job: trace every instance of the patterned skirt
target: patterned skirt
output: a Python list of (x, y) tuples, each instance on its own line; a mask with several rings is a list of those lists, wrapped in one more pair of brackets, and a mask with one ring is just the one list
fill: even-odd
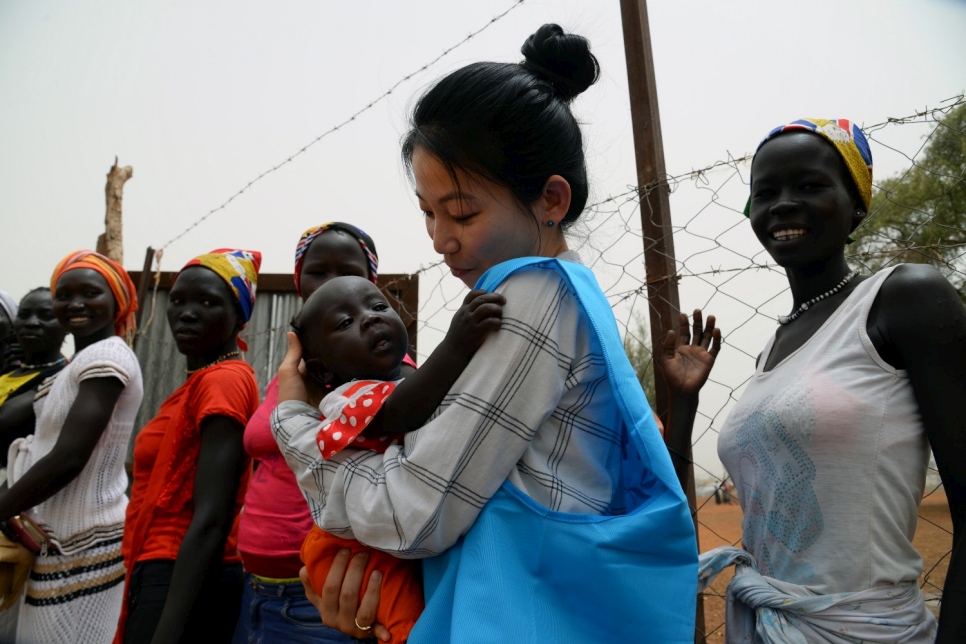
[(116, 537), (70, 555), (50, 555), (36, 558), (27, 583), (17, 625), (17, 643), (29, 644), (54, 642), (68, 644), (109, 644), (113, 639), (119, 619), (123, 598), (125, 571), (121, 549), (121, 537)]

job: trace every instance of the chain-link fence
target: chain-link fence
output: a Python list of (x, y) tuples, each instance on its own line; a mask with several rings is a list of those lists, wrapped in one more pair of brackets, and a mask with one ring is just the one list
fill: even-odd
[[(706, 492), (720, 488), (719, 501), (728, 500), (727, 491), (733, 489), (725, 473), (710, 455), (725, 417), (754, 371), (756, 358), (768, 337), (777, 328), (776, 316), (790, 311), (790, 293), (780, 268), (772, 264), (755, 239), (742, 212), (747, 194), (749, 158), (725, 160), (688, 175), (670, 178), (666, 185), (671, 189), (682, 308), (697, 307), (716, 314), (727, 338), (711, 378), (704, 391), (694, 435), (695, 474)], [(868, 274), (901, 262), (923, 262), (935, 265), (966, 298), (966, 208), (961, 207), (966, 198), (966, 107), (962, 96), (946, 101), (942, 107), (866, 127), (875, 160), (900, 160), (901, 172), (876, 179), (874, 200), (869, 214), (855, 235), (858, 241), (846, 251), (851, 266)], [(920, 582), (928, 606), (938, 614), (952, 542), (951, 522), (944, 492), (935, 465), (930, 463), (915, 542), (925, 563)], [(741, 537), (740, 508), (733, 504), (715, 503), (714, 495), (697, 498), (702, 552), (723, 545), (739, 545)], [(708, 641), (723, 641), (724, 592), (731, 575), (725, 575), (709, 588), (705, 597), (705, 630)]]
[[(653, 367), (650, 358), (644, 255), (647, 244), (642, 235), (639, 195), (651, 190), (670, 190), (680, 300), (685, 311), (698, 308), (717, 317), (725, 342), (703, 393), (692, 437), (701, 551), (741, 542), (741, 511), (733, 496), (733, 487), (716, 456), (717, 433), (754, 372), (757, 355), (777, 327), (777, 316), (790, 311), (791, 295), (782, 269), (773, 264), (754, 236), (742, 212), (748, 195), (749, 156), (727, 157), (698, 169), (669, 176), (665, 180), (601, 199), (589, 206), (569, 241), (595, 273), (613, 309), (639, 373), (646, 382)], [(966, 99), (961, 96), (943, 102), (940, 107), (864, 127), (877, 163), (902, 168), (897, 174), (876, 178), (873, 205), (847, 254), (852, 267), (868, 273), (902, 262), (927, 262), (939, 268), (966, 298)], [(938, 613), (952, 541), (951, 522), (936, 468), (930, 465), (915, 543), (925, 561), (920, 583), (930, 608)], [(428, 256), (419, 272), (418, 310), (403, 312), (417, 320), (420, 361), (425, 359), (442, 338), (466, 291), (437, 257)], [(704, 594), (706, 642), (724, 641), (724, 593), (731, 574), (723, 574)], [(279, 346), (292, 310), (281, 318), (258, 325), (264, 351), (274, 347), (263, 368), (266, 378), (282, 358)]]
[[(755, 370), (756, 358), (777, 326), (777, 316), (790, 311), (791, 298), (783, 270), (771, 262), (752, 232), (743, 211), (748, 192), (750, 157), (728, 158), (642, 188), (641, 191), (669, 189), (681, 306), (686, 312), (696, 308), (715, 315), (726, 339), (710, 379), (703, 390), (693, 436), (700, 550), (741, 543), (741, 511), (733, 496), (733, 488), (716, 455), (717, 433)], [(876, 177), (874, 203), (846, 255), (853, 267), (868, 274), (899, 262), (929, 262), (941, 270), (966, 298), (966, 207), (957, 209), (957, 202), (966, 205), (966, 144), (966, 101), (962, 96), (943, 102), (941, 107), (865, 127), (876, 162), (903, 169), (890, 177)], [(639, 373), (647, 379), (650, 363), (644, 253), (647, 246), (641, 232), (638, 189), (631, 185), (626, 192), (601, 199), (589, 207), (578, 230), (571, 237), (571, 245), (594, 271), (611, 304)], [(937, 470), (930, 465), (915, 543), (925, 562), (920, 582), (929, 607), (938, 613), (952, 541), (951, 522)], [(422, 267), (419, 319), (421, 357), (428, 355), (446, 329), (466, 290), (437, 260)], [(708, 642), (724, 641), (724, 593), (731, 574), (724, 574), (705, 593), (705, 633)], [(959, 158), (938, 158), (958, 150)], [(948, 145), (947, 138), (959, 141), (959, 147)]]

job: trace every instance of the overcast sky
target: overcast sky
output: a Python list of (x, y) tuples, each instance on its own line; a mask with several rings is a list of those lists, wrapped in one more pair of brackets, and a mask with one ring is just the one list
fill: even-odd
[[(103, 228), (105, 175), (116, 156), (135, 171), (124, 192), (125, 265), (140, 270), (146, 247), (162, 245), (265, 170), (283, 160), (512, 5), (512, 0), (331, 2), (319, 1), (138, 3), (110, 1), (1, 0), (0, 5), (0, 287), (16, 297), (47, 281), (54, 264), (69, 251), (94, 245)], [(966, 2), (949, 0), (812, 2), (667, 0), (649, 6), (667, 168), (672, 175), (751, 151), (771, 126), (802, 116), (847, 117), (866, 125), (935, 105), (966, 90)], [(176, 271), (188, 258), (221, 245), (261, 250), (264, 272), (290, 272), (295, 241), (307, 226), (335, 219), (356, 223), (376, 238), (383, 272), (409, 272), (436, 260), (399, 160), (398, 143), (413, 96), (444, 72), (476, 60), (518, 61), (520, 44), (543, 22), (554, 22), (589, 38), (602, 66), (602, 79), (573, 104), (584, 127), (594, 200), (627, 191), (635, 176), (619, 10), (617, 1), (527, 0), (500, 21), (394, 91), (390, 97), (270, 176), (166, 250), (161, 268)], [(676, 223), (689, 221), (710, 197), (694, 186), (671, 199)], [(767, 299), (782, 289), (780, 276), (743, 287), (742, 297)], [(683, 309), (708, 302), (708, 289), (685, 280), (680, 288)], [(903, 169), (903, 156), (885, 152), (876, 158), (877, 177)], [(741, 209), (747, 192), (737, 180), (720, 193), (728, 209)], [(744, 353), (755, 353), (765, 342), (761, 329), (744, 326)], [(893, 133), (898, 148), (913, 149), (924, 131), (911, 128)], [(743, 225), (732, 232), (734, 248), (757, 252), (751, 232)], [(748, 374), (746, 361), (719, 370), (739, 384)], [(710, 439), (699, 451), (709, 468), (717, 468)], [(461, 284), (444, 276), (441, 288), (455, 294)], [(693, 240), (679, 240), (679, 255), (694, 252)], [(602, 229), (598, 240), (608, 244), (615, 232)], [(422, 282), (424, 297), (441, 273)], [(775, 312), (785, 312), (789, 301), (777, 299)], [(714, 229), (722, 220), (690, 223)], [(633, 250), (616, 265), (635, 262)], [(628, 207), (621, 212), (633, 224)]]

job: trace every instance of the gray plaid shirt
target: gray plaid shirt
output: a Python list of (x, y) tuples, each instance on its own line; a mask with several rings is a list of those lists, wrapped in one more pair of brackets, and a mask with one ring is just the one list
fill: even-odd
[[(501, 331), (489, 336), (429, 422), (384, 453), (347, 449), (324, 462), (315, 441), (320, 412), (304, 402), (284, 401), (272, 412), (272, 431), (307, 500), (315, 523), (329, 532), (405, 558), (431, 557), (446, 550), (468, 531), (484, 505), (507, 479), (541, 505), (557, 512), (607, 514), (619, 487), (611, 473), (620, 472), (620, 415), (614, 402), (602, 354), (591, 353), (588, 323), (560, 275), (547, 268), (529, 268), (511, 275), (497, 290), (506, 297)], [(572, 260), (576, 254), (568, 252), (560, 258)]]

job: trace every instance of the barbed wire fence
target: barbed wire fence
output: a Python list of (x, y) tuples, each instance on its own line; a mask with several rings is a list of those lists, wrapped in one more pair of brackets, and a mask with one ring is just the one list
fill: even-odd
[[(714, 489), (729, 499), (731, 481), (717, 461), (715, 447), (721, 426), (753, 374), (757, 356), (777, 325), (777, 315), (789, 312), (791, 299), (783, 270), (772, 262), (757, 242), (742, 212), (747, 195), (751, 155), (725, 155), (722, 159), (645, 186), (628, 185), (625, 191), (598, 199), (588, 206), (580, 224), (571, 234), (571, 245), (594, 271), (614, 311), (627, 346), (650, 347), (647, 325), (647, 278), (644, 271), (644, 253), (650, 248), (641, 231), (640, 197), (652, 190), (669, 190), (681, 307), (715, 314), (726, 338), (713, 373), (703, 391), (693, 436), (694, 465), (699, 495), (696, 511), (702, 551), (741, 542), (741, 518), (735, 507), (716, 509)], [(901, 236), (890, 226), (875, 227), (886, 203), (906, 207), (920, 215), (917, 231), (934, 222), (935, 215), (922, 207), (899, 203), (893, 196), (916, 168), (935, 174), (920, 162), (936, 132), (949, 127), (942, 117), (966, 103), (960, 95), (933, 107), (864, 127), (876, 159), (890, 158), (901, 171), (885, 184), (877, 177), (877, 201), (861, 227), (871, 231), (848, 257), (849, 263), (865, 272), (874, 272), (899, 261), (926, 261), (938, 267), (961, 291), (966, 278), (966, 228), (944, 222), (948, 234), (923, 245), (906, 229)], [(951, 526), (937, 469), (931, 463), (915, 543), (925, 562), (920, 584), (931, 610), (939, 611), (952, 540)], [(410, 313), (417, 317), (422, 360), (442, 338), (465, 293), (465, 286), (450, 276), (444, 263), (430, 256), (420, 269), (419, 309)], [(326, 136), (344, 126), (391, 94), (397, 87), (506, 15), (525, 0), (517, 0), (503, 13), (396, 84), (346, 120), (330, 128), (289, 157), (254, 178), (222, 204), (208, 212), (162, 246), (162, 250), (183, 237), (204, 220), (225, 208), (255, 183), (289, 163)], [(277, 315), (267, 328), (257, 332), (258, 350), (246, 359), (263, 365), (267, 377), (282, 359), (288, 315)], [(705, 593), (705, 637), (708, 642), (724, 641), (724, 594), (731, 575), (724, 574)], [(966, 175), (944, 175), (944, 192), (934, 195), (931, 203), (939, 202), (964, 185)], [(635, 365), (642, 375), (655, 367), (649, 362)], [(154, 317), (155, 288), (149, 320)]]
[[(641, 355), (649, 356), (647, 277), (644, 270), (644, 254), (653, 248), (641, 233), (641, 196), (656, 190), (670, 191), (676, 266), (682, 307), (715, 314), (726, 338), (713, 373), (703, 391), (691, 443), (698, 491), (696, 514), (702, 551), (741, 543), (741, 515), (736, 505), (719, 505), (714, 501), (733, 498), (731, 482), (717, 460), (715, 447), (721, 426), (753, 374), (757, 355), (777, 326), (776, 317), (790, 310), (790, 298), (783, 270), (768, 259), (755, 238), (742, 211), (748, 192), (749, 155), (734, 156), (729, 153), (719, 160), (644, 186), (628, 185), (625, 190), (594, 200), (571, 235), (571, 245), (594, 271), (609, 301), (629, 349), (642, 346)], [(966, 227), (944, 222), (948, 235), (924, 243), (914, 234), (937, 219), (928, 209), (904, 204), (894, 196), (917, 168), (936, 173), (920, 164), (925, 150), (938, 131), (948, 127), (942, 116), (966, 104), (962, 95), (933, 108), (863, 127), (873, 146), (873, 158), (891, 157), (902, 170), (890, 183), (878, 183), (879, 204), (897, 205), (918, 213), (918, 228), (875, 227), (847, 257), (852, 265), (870, 273), (900, 261), (927, 261), (938, 267), (964, 293), (966, 289)], [(401, 87), (517, 9), (526, 0), (512, 0), (507, 8), (325, 130), (280, 161), (273, 164), (162, 244), (155, 256), (155, 273), (160, 274), (163, 251), (227, 208), (258, 183), (291, 164), (328, 137), (355, 122)], [(952, 532), (943, 489), (935, 466), (930, 464), (915, 543), (925, 563), (919, 582), (930, 608), (939, 613), (952, 544)], [(418, 271), (420, 286), (418, 310), (405, 312), (416, 316), (420, 342), (419, 359), (424, 360), (444, 335), (467, 290), (436, 257), (427, 257)], [(285, 335), (294, 305), (291, 300), (274, 294), (268, 323), (244, 334), (253, 349), (245, 358), (257, 368), (260, 383), (269, 380), (285, 352)], [(163, 314), (167, 299), (154, 281), (146, 320), (138, 331), (138, 340), (153, 347), (157, 364), (178, 355), (172, 340), (163, 338)], [(704, 592), (705, 642), (724, 641), (725, 590), (731, 574), (724, 574)], [(932, 197), (932, 203), (941, 201), (966, 182), (962, 173), (943, 176), (945, 189)], [(871, 211), (862, 226), (870, 229), (884, 211), (882, 207)], [(649, 358), (635, 366), (643, 377), (655, 367)], [(173, 378), (161, 386), (169, 393), (179, 384)]]
[[(650, 347), (647, 326), (647, 280), (644, 270), (644, 252), (649, 247), (641, 232), (640, 194), (659, 189), (670, 190), (681, 308), (699, 308), (716, 316), (726, 339), (709, 382), (704, 388), (693, 435), (694, 468), (699, 490), (697, 514), (702, 552), (724, 545), (741, 544), (741, 514), (736, 505), (717, 507), (713, 490), (719, 490), (719, 499), (734, 498), (730, 480), (717, 461), (715, 447), (720, 428), (754, 372), (757, 356), (777, 326), (777, 316), (791, 310), (791, 295), (782, 269), (771, 261), (754, 236), (743, 210), (747, 196), (751, 155), (728, 156), (724, 159), (643, 187), (628, 186), (626, 191), (603, 198), (587, 207), (581, 227), (571, 237), (571, 245), (594, 271), (612, 307), (628, 346)], [(948, 127), (942, 117), (966, 102), (961, 95), (932, 108), (865, 127), (875, 158), (885, 160), (895, 155), (902, 163), (883, 163), (903, 168), (887, 186), (877, 177), (877, 198), (861, 228), (872, 228), (887, 202), (895, 204), (894, 193), (915, 168), (924, 169), (920, 161), (938, 129)], [(888, 227), (870, 232), (873, 243), (861, 243), (846, 253), (850, 264), (868, 274), (899, 261), (929, 261), (959, 285), (966, 276), (966, 223), (957, 228), (950, 230), (947, 243), (918, 246), (915, 238), (890, 236)], [(915, 545), (925, 561), (920, 583), (929, 607), (938, 614), (952, 542), (951, 524), (937, 469), (930, 463)], [(424, 359), (447, 330), (451, 317), (461, 302), (466, 289), (450, 276), (443, 262), (435, 261), (420, 269), (420, 357)], [(710, 643), (724, 639), (724, 594), (731, 575), (724, 575), (705, 592), (705, 639)], [(945, 192), (934, 196), (939, 201), (966, 184), (966, 175), (946, 176)], [(920, 227), (930, 224), (934, 215), (919, 208)], [(642, 372), (653, 369), (653, 364), (634, 365)]]
[[(137, 342), (154, 344), (162, 351), (174, 348), (170, 338), (166, 339), (163, 331), (151, 330), (156, 311), (165, 309), (166, 297), (159, 307), (158, 296), (164, 251), (173, 244), (182, 239), (211, 217), (223, 211), (258, 183), (292, 163), (324, 139), (355, 122), (362, 116), (390, 97), (399, 87), (421, 75), (441, 60), (499, 22), (527, 1), (525, 0), (512, 0), (505, 10), (495, 15), (454, 44), (445, 48), (435, 57), (398, 79), (385, 90), (344, 119), (323, 131), (287, 157), (253, 177), (221, 203), (198, 217), (153, 251), (150, 297), (147, 313), (136, 332)], [(278, 325), (273, 325), (256, 333), (253, 338), (257, 341), (269, 337), (268, 342), (260, 342), (261, 348), (246, 358), (251, 362), (265, 361), (266, 373), (259, 373), (259, 382), (265, 382), (267, 371), (277, 367), (277, 362), (284, 353), (284, 347), (278, 346), (280, 339), (284, 341), (288, 316)], [(427, 268), (438, 266), (442, 262), (431, 262)], [(285, 304), (279, 302), (279, 309), (286, 309)], [(272, 307), (273, 317), (280, 315)]]
[(189, 233), (210, 217), (225, 209), (233, 202), (244, 194), (257, 183), (288, 165), (324, 139), (354, 122), (360, 117), (391, 96), (397, 88), (428, 70), (438, 62), (501, 20), (527, 0), (513, 0), (512, 4), (502, 12), (494, 16), (480, 27), (471, 32), (460, 41), (446, 48), (437, 56), (399, 79), (383, 92), (341, 121), (322, 132), (286, 158), (260, 173), (227, 198), (224, 202), (213, 208), (195, 220), (184, 229), (159, 247), (159, 251), (162, 251)]

